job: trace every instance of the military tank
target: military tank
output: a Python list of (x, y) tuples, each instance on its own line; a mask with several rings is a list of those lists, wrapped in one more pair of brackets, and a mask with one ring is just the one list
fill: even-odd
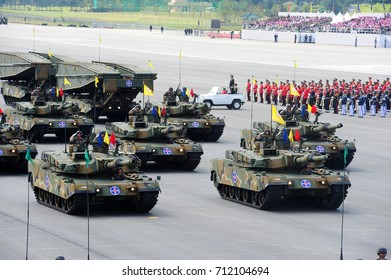
[(142, 160), (142, 166), (146, 166), (150, 161), (155, 162), (162, 167), (172, 167), (188, 171), (194, 170), (199, 165), (203, 151), (202, 145), (194, 142), (185, 136), (186, 127), (175, 125), (166, 125), (144, 121), (135, 121), (131, 122), (116, 122), (108, 123), (106, 128), (113, 133), (118, 138), (121, 143), (119, 150), (126, 153), (136, 154)]
[[(276, 126), (278, 131), (276, 139), (275, 139), (279, 148), (287, 148), (287, 144), (283, 142), (282, 133), (283, 129), (285, 129), (288, 135), (292, 129), (292, 135), (295, 135), (297, 130), (300, 135), (300, 141), (294, 141), (290, 148), (296, 150), (300, 150), (304, 149), (310, 152), (314, 152), (322, 155), (329, 154), (330, 158), (324, 163), (328, 168), (335, 169), (343, 169), (349, 165), (353, 160), (356, 149), (355, 142), (344, 140), (335, 135), (336, 129), (344, 127), (341, 123), (334, 125), (327, 123), (317, 123), (303, 122), (295, 120), (286, 120), (286, 126)], [(253, 130), (247, 129), (241, 130), (240, 137), (240, 147), (247, 149), (251, 149), (251, 142), (257, 134), (265, 130), (271, 130), (270, 122), (253, 122)], [(345, 157), (345, 146), (347, 151), (346, 158)]]
[[(70, 144), (68, 152), (50, 151), (42, 151), (41, 158), (28, 161), (28, 180), (38, 203), (55, 209), (67, 214), (80, 214), (86, 211), (87, 207), (101, 205), (110, 205), (141, 213), (149, 212), (157, 203), (160, 190), (159, 182), (160, 176), (155, 180), (145, 175), (139, 170), (140, 160), (135, 156), (123, 155), (115, 153), (105, 154), (94, 151), (77, 144)], [(124, 172), (119, 174), (119, 168)]]
[(4, 110), (7, 122), (14, 125), (19, 125), (24, 137), (29, 140), (32, 141), (40, 142), (46, 134), (54, 134), (61, 139), (65, 139), (66, 135), (70, 135), (80, 129), (83, 133), (88, 134), (94, 126), (93, 121), (86, 117), (75, 114), (78, 109), (73, 103), (65, 102), (49, 101), (35, 100), (37, 101), (25, 102), (15, 102), (16, 109), (9, 108)]
[(0, 126), (0, 164), (2, 165), (2, 169), (10, 169), (15, 170), (19, 172), (27, 172), (27, 162), (25, 159), (28, 150), (30, 150), (30, 154), (31, 158), (35, 158), (38, 152), (35, 145), (31, 144), (22, 137), (18, 126), (12, 125), (3, 122)]
[[(192, 141), (201, 141), (214, 142), (218, 141), (224, 132), (225, 124), (225, 119), (223, 118), (217, 117), (210, 113), (210, 108), (206, 105), (202, 103), (193, 103), (182, 101), (168, 101), (165, 103), (161, 103), (154, 106), (161, 108), (160, 111), (164, 111), (165, 116), (162, 116), (167, 123), (173, 123), (183, 125), (187, 130), (186, 134)], [(154, 118), (150, 112), (149, 118), (152, 122)]]
[(308, 203), (324, 209), (336, 209), (341, 205), (347, 194), (347, 189), (351, 186), (349, 178), (345, 175), (325, 168), (321, 163), (328, 159), (328, 155), (317, 156), (307, 152), (297, 152), (286, 150), (259, 148), (252, 150), (226, 151), (226, 159), (211, 159), (211, 173), (210, 178), (222, 198), (228, 200), (263, 210), (270, 210), (274, 208), (284, 199)]

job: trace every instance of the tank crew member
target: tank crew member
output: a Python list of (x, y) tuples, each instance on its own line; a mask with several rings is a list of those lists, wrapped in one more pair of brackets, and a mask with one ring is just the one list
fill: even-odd
[(263, 142), (263, 148), (272, 148), (273, 144), (273, 140), (271, 135), (271, 131), (270, 130), (266, 130), (262, 133), (260, 133), (255, 137), (255, 141), (259, 141)]
[(387, 253), (387, 249), (383, 247), (384, 248), (379, 248), (377, 251), (378, 258), (376, 259), (379, 260), (387, 260), (386, 257)]
[(98, 152), (107, 154), (108, 152), (109, 146), (104, 140), (106, 132), (102, 130), (101, 130), (97, 136), (94, 139), (92, 143), (93, 143), (93, 147), (95, 152)]
[(116, 173), (114, 174), (113, 179), (114, 180), (124, 180), (126, 177), (124, 173), (123, 174), (123, 170), (122, 168), (118, 168)]
[(170, 87), (168, 91), (163, 95), (163, 101), (166, 102), (174, 102), (176, 101), (177, 93), (175, 92), (174, 91), (172, 87)]
[(135, 122), (140, 122), (144, 121), (144, 116), (142, 111), (141, 106), (140, 104), (137, 104), (130, 110), (128, 114), (129, 118), (129, 124), (133, 124)]
[(304, 168), (300, 171), (300, 174), (304, 175), (308, 175), (312, 174), (312, 169), (311, 171), (310, 164), (308, 163), (306, 163)]
[(70, 137), (69, 142), (71, 144), (76, 144), (82, 146), (84, 146), (83, 132), (79, 130)]
[(292, 120), (293, 118), (294, 113), (292, 109), (292, 106), (289, 104), (287, 104), (286, 108), (280, 112), (281, 117), (285, 120)]

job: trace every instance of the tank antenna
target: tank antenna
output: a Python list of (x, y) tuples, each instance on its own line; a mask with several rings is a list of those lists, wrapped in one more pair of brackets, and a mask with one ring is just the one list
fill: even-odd
[[(343, 240), (344, 222), (344, 203), (345, 199), (344, 198), (342, 202), (341, 221), (341, 236), (340, 260), (343, 260)], [(346, 156), (347, 158), (348, 148), (349, 145), (346, 140), (345, 142), (344, 153), (344, 181), (345, 183), (346, 169)], [(343, 184), (343, 198), (345, 195), (345, 184)]]

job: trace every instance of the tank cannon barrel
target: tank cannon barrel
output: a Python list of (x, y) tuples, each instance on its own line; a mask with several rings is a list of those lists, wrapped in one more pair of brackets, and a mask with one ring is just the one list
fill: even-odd
[(133, 165), (135, 166), (137, 165), (137, 161), (135, 158), (131, 158), (133, 159), (125, 160), (119, 159), (111, 161), (105, 163), (105, 165), (104, 165), (106, 169), (113, 169), (118, 168), (124, 166), (129, 166)]
[(329, 154), (316, 156), (312, 154), (307, 154), (309, 155), (295, 157), (293, 161), (294, 163), (298, 165), (311, 162), (321, 162), (326, 160), (330, 158), (330, 156)]
[(324, 125), (317, 127), (313, 127), (311, 130), (312, 133), (316, 133), (324, 131), (328, 131), (340, 128), (343, 126), (342, 123), (340, 123), (336, 125)]
[(161, 129), (158, 130), (158, 134), (161, 135), (165, 135), (169, 133), (180, 132), (181, 132), (185, 129), (183, 127), (175, 126), (168, 126), (168, 127)]

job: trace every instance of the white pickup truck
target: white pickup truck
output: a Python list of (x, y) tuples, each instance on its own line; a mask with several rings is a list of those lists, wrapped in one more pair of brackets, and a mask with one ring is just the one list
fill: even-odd
[(225, 106), (229, 109), (234, 109), (236, 110), (241, 108), (241, 107), (245, 102), (245, 95), (240, 93), (234, 94), (222, 94), (218, 86), (213, 86), (209, 93), (205, 94), (201, 94), (196, 97), (196, 102), (199, 103), (203, 102), (204, 103), (210, 108), (213, 106)]

